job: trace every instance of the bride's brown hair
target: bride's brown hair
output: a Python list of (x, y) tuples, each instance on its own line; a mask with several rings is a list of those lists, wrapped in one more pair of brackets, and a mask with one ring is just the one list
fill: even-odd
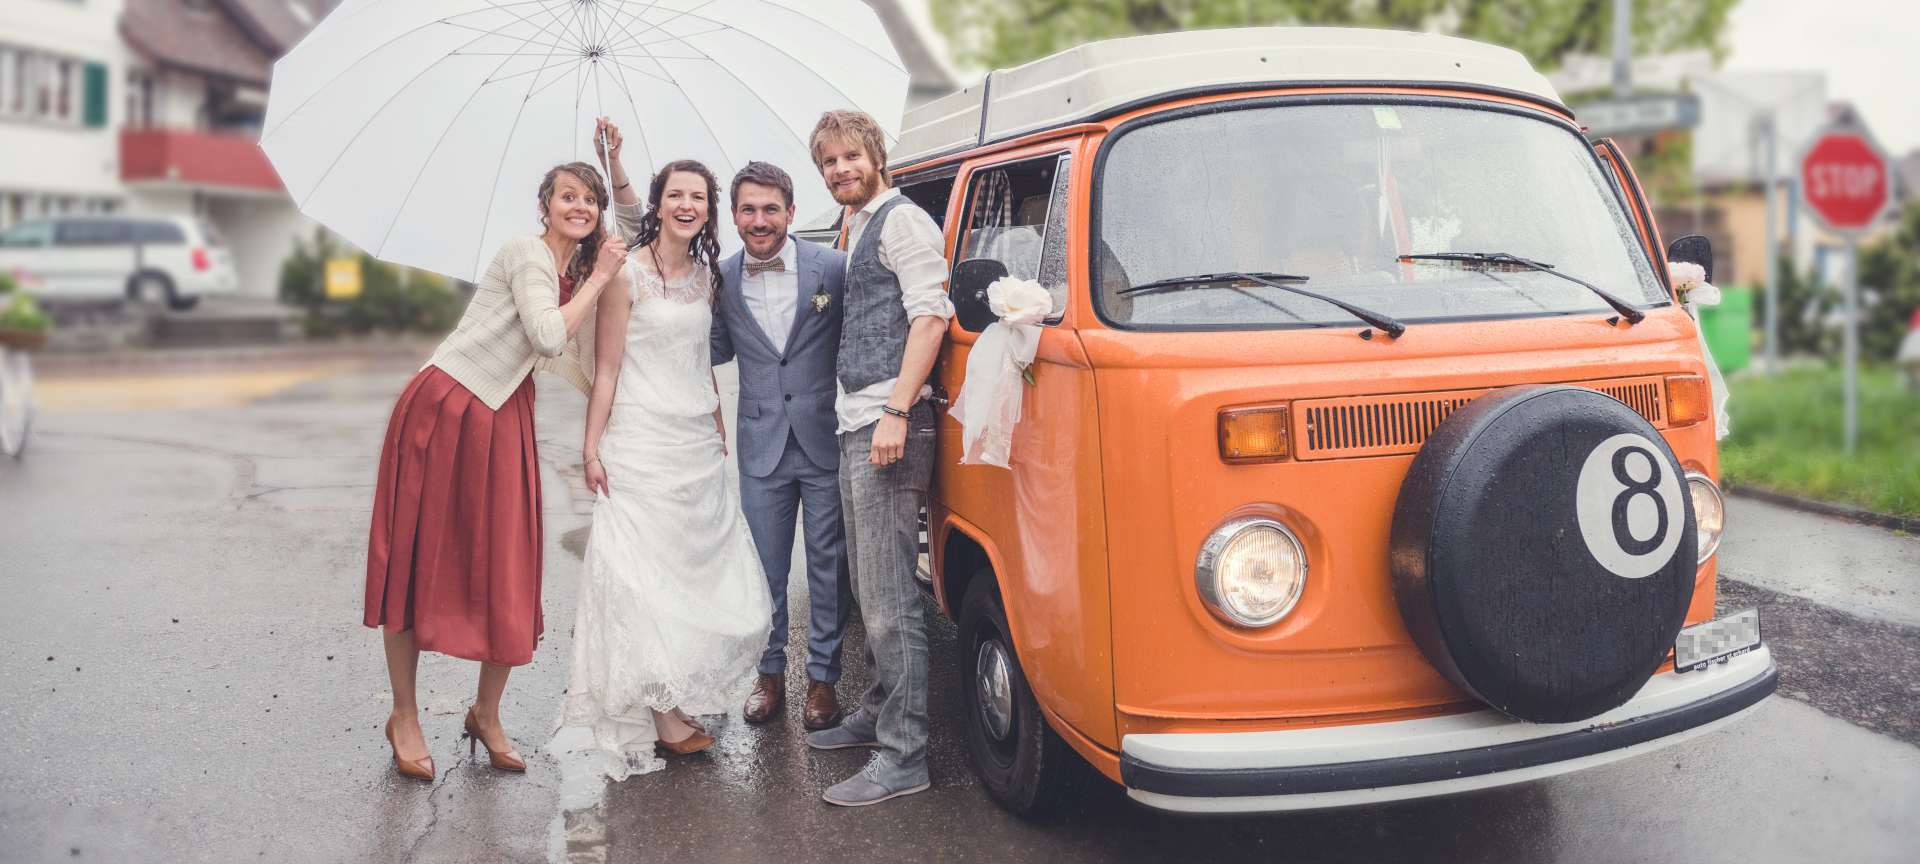
[(663, 227), (659, 211), (666, 183), (672, 174), (679, 172), (691, 173), (703, 178), (706, 186), (708, 209), (706, 225), (689, 242), (688, 251), (695, 264), (706, 264), (711, 276), (711, 299), (716, 305), (722, 283), (716, 209), (719, 200), (717, 176), (701, 162), (694, 160), (681, 160), (666, 164), (650, 181), (646, 212), (641, 219), (636, 238), (630, 248), (637, 249), (652, 244), (660, 235)]

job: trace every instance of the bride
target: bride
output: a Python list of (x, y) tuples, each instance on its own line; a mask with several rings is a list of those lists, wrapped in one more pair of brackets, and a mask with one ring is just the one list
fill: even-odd
[(662, 767), (654, 747), (687, 754), (707, 748), (714, 740), (692, 715), (720, 713), (741, 701), (767, 637), (771, 611), (770, 593), (725, 464), (724, 426), (708, 346), (714, 293), (719, 283), (717, 230), (711, 216), (718, 191), (715, 176), (698, 161), (667, 164), (653, 180), (622, 279), (607, 288), (596, 309), (594, 365), (583, 452), (587, 485), (596, 495), (577, 606), (569, 683), (559, 725), (591, 729), (600, 772), (616, 780)]

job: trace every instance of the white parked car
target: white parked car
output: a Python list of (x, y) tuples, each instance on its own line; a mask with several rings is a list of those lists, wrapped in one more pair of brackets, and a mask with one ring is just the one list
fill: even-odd
[(22, 222), (0, 235), (0, 272), (22, 271), (37, 281), (35, 293), (49, 302), (132, 300), (167, 303), (174, 310), (191, 309), (203, 295), (233, 293), (239, 286), (231, 252), (217, 232), (203, 220), (179, 216), (83, 216)]

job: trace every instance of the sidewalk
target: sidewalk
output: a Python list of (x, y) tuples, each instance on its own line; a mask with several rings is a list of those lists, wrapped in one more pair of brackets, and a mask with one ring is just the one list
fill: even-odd
[(1727, 499), (1727, 533), (1719, 552), (1720, 576), (1799, 597), (1857, 616), (1920, 627), (1920, 538), (1880, 528), (1798, 510), (1736, 495)]
[(34, 356), (35, 375), (44, 380), (71, 377), (170, 374), (229, 371), (240, 368), (278, 367), (344, 363), (424, 363), (438, 341), (423, 337), (376, 337), (363, 339), (315, 341), (299, 340), (269, 345), (249, 345), (225, 347), (124, 349), (85, 353), (45, 353)]

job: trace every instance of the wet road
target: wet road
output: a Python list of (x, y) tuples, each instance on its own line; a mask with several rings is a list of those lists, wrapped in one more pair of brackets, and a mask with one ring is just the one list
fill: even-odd
[[(26, 462), (0, 464), (0, 690), (0, 861), (437, 861), (1220, 860), (1910, 861), (1920, 854), (1920, 616), (1920, 540), (1736, 501), (1722, 605), (1761, 605), (1784, 676), (1781, 691), (1740, 724), (1645, 758), (1517, 787), (1431, 801), (1264, 818), (1194, 819), (1138, 808), (1111, 785), (1097, 784), (1077, 811), (1041, 825), (1004, 816), (975, 783), (960, 754), (952, 626), (934, 616), (933, 791), (870, 809), (846, 811), (819, 803), (819, 791), (861, 765), (862, 752), (813, 753), (800, 744), (795, 701), (785, 722), (759, 727), (719, 720), (717, 748), (616, 785), (592, 781), (548, 736), (563, 681), (585, 509), (575, 470), (561, 464), (577, 449), (579, 396), (542, 381), (539, 433), (547, 456), (547, 639), (509, 685), (505, 721), (533, 765), (526, 777), (496, 774), (457, 746), (460, 716), (473, 691), (474, 665), (430, 656), (421, 665), (422, 705), (442, 779), (431, 786), (394, 777), (379, 730), (388, 694), (377, 637), (359, 625), (365, 532), (378, 439), (408, 364), (249, 364), (231, 375), (204, 370), (188, 404), (147, 395), (136, 412), (87, 395), (141, 383), (42, 381), (62, 409), (43, 418)], [(839, 689), (849, 699), (865, 681), (855, 661)], [(262, 392), (263, 370), (281, 383)]]

